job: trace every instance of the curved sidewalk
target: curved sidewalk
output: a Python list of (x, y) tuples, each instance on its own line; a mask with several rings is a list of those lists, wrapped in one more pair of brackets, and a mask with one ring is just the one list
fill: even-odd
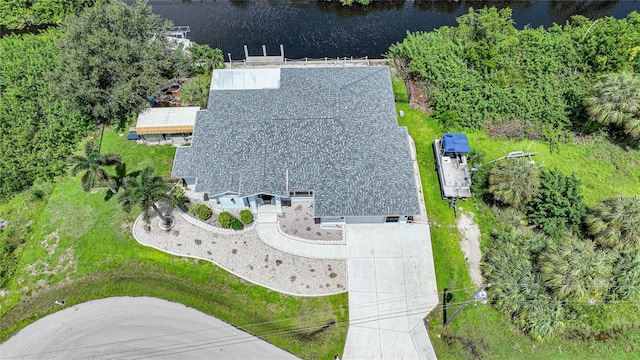
[[(186, 220), (180, 212), (175, 212), (175, 227), (170, 231), (161, 231), (158, 226), (159, 218), (155, 215), (151, 221), (151, 231), (144, 231), (142, 215), (137, 218), (133, 226), (133, 237), (141, 244), (175, 255), (205, 260), (213, 263), (249, 282), (286, 294), (300, 296), (324, 296), (347, 292), (347, 280), (346, 259), (320, 259), (291, 254), (268, 245), (261, 240), (255, 228), (235, 234), (224, 233), (223, 229), (206, 228)], [(296, 240), (286, 239), (294, 244)], [(255, 227), (260, 228), (260, 223)]]
[(284, 235), (278, 230), (277, 217), (277, 213), (263, 212), (259, 212), (256, 217), (257, 221), (256, 229), (260, 239), (273, 248), (295, 255), (305, 257), (320, 259), (347, 259), (347, 246), (343, 244), (339, 245), (318, 245), (296, 240)]

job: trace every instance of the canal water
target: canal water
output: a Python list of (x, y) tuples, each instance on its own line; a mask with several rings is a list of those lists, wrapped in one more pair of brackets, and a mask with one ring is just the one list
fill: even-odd
[(222, 49), (227, 61), (229, 52), (234, 60), (244, 59), (243, 44), (248, 45), (250, 55), (261, 55), (263, 43), (267, 46), (267, 55), (279, 55), (279, 45), (283, 44), (286, 58), (363, 57), (379, 58), (387, 51), (390, 45), (403, 39), (408, 31), (427, 31), (446, 25), (455, 25), (457, 17), (467, 12), (469, 7), (480, 8), (484, 6), (509, 7), (513, 8), (513, 18), (518, 28), (548, 26), (554, 23), (563, 23), (573, 15), (579, 14), (594, 18), (610, 15), (619, 18), (625, 17), (632, 11), (640, 11), (640, 0), (603, 1), (585, 0), (512, 0), (508, 1), (400, 0), (379, 1), (366, 6), (343, 7), (337, 0), (331, 2), (307, 0), (149, 0), (154, 12), (173, 21), (175, 25), (187, 25), (191, 27), (190, 40)]

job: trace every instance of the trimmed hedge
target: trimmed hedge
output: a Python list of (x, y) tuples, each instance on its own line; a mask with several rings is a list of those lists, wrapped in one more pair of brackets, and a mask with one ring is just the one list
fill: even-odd
[(234, 217), (231, 221), (231, 228), (234, 230), (238, 231), (243, 229), (244, 225), (240, 220)]
[(235, 217), (230, 213), (225, 211), (221, 213), (220, 213), (218, 217), (218, 220), (221, 226), (226, 229), (231, 228), (231, 224), (233, 219), (235, 219)]
[(212, 217), (213, 212), (209, 207), (203, 204), (192, 204), (189, 209), (189, 213), (196, 215), (199, 219), (203, 220), (207, 220)]
[(252, 222), (253, 220), (253, 215), (251, 211), (249, 210), (242, 210), (240, 213), (240, 219), (243, 224), (248, 224)]

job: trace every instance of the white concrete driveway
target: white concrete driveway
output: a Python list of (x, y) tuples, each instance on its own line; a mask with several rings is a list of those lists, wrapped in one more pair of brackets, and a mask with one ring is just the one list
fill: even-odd
[(435, 359), (436, 357), (422, 319), (438, 304), (438, 297), (430, 238), (429, 227), (425, 224), (380, 224), (376, 225), (346, 225), (346, 240), (348, 252), (347, 268), (349, 288), (349, 311), (350, 323), (343, 359)]

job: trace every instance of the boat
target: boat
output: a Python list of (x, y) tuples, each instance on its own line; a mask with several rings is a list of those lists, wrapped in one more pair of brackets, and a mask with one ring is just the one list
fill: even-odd
[(437, 173), (439, 180), (442, 198), (455, 204), (455, 201), (465, 199), (471, 197), (471, 177), (467, 162), (467, 154), (471, 151), (466, 134), (449, 133), (444, 135), (433, 142), (433, 148)]

